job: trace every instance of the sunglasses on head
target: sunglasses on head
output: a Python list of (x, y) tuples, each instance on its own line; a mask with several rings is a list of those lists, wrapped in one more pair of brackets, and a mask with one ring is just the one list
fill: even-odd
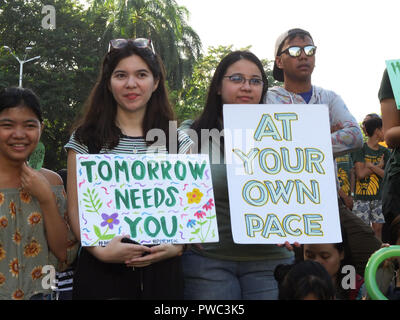
[(315, 55), (317, 47), (313, 45), (308, 45), (303, 47), (297, 46), (293, 46), (286, 49), (281, 52), (281, 54), (286, 53), (290, 56), (293, 57), (298, 57), (300, 56), (302, 51), (304, 52), (306, 56), (311, 56)]
[(149, 39), (142, 38), (132, 39), (126, 39), (120, 38), (122, 39), (116, 39), (110, 40), (108, 51), (109, 52), (113, 49), (120, 49), (125, 47), (128, 43), (132, 43), (135, 47), (143, 49), (150, 49), (153, 54), (155, 54), (155, 51), (151, 40)]

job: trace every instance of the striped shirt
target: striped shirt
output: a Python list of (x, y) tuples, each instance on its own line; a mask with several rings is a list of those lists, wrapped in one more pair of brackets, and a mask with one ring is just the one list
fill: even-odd
[[(160, 146), (148, 146), (144, 138), (145, 137), (131, 137), (122, 135), (117, 146), (110, 150), (104, 147), (97, 153), (102, 154), (127, 154), (132, 153), (136, 154), (153, 153), (167, 153), (166, 145)], [(181, 130), (177, 129), (178, 148), (177, 153), (182, 154), (187, 153), (193, 142), (188, 135)], [(88, 154), (89, 152), (88, 147), (82, 144), (76, 140), (76, 139), (73, 133), (69, 141), (65, 146), (65, 149), (70, 149), (74, 150), (77, 154)]]

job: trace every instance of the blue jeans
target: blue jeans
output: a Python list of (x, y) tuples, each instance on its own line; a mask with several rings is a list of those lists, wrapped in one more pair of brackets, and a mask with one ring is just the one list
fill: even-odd
[(278, 289), (274, 274), (275, 267), (279, 264), (290, 264), (294, 262), (294, 258), (274, 260), (248, 261), (240, 262), (215, 259), (204, 257), (188, 250), (183, 256), (182, 259), (184, 275), (184, 296), (185, 300), (277, 300), (278, 296)]

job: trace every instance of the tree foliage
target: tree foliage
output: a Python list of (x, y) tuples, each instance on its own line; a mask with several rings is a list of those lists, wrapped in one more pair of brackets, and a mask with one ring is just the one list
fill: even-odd
[[(40, 97), (46, 125), (42, 140), (46, 147), (45, 167), (56, 170), (66, 167), (66, 154), (63, 147), (68, 140), (73, 122), (79, 115), (92, 87), (96, 81), (102, 57), (106, 51), (110, 39), (144, 37), (152, 39), (156, 50), (161, 56), (166, 66), (168, 86), (171, 90), (170, 99), (176, 106), (176, 112), (180, 121), (190, 118), (195, 118), (201, 111), (204, 105), (210, 80), (218, 63), (229, 52), (233, 50), (232, 46), (211, 47), (206, 54), (201, 54), (201, 41), (197, 34), (187, 23), (189, 13), (185, 7), (178, 6), (175, 0), (88, 0), (88, 7), (83, 7), (77, 0), (2, 0), (0, 4), (0, 87), (18, 86), (19, 62), (1, 46), (8, 45), (18, 57), (23, 58), (27, 45), (33, 48), (26, 59), (40, 55), (40, 59), (24, 65), (23, 86), (33, 89)], [(45, 16), (42, 12), (43, 5), (53, 5), (56, 13), (56, 28), (46, 29), (42, 27), (42, 21)], [(264, 65), (271, 81), (271, 62), (263, 60)]]
[[(34, 90), (40, 96), (45, 122), (45, 129), (42, 140), (46, 147), (45, 166), (55, 170), (66, 166), (66, 156), (63, 146), (68, 140), (70, 134), (69, 130), (74, 119), (88, 95), (90, 89), (95, 82), (102, 53), (97, 34), (101, 33), (107, 20), (105, 13), (94, 15), (90, 12), (85, 11), (75, 0), (46, 0), (46, 5), (53, 5), (56, 12), (56, 28), (46, 29), (42, 27), (42, 21), (45, 17), (42, 11), (44, 1), (32, 0), (28, 1), (14, 0), (0, 3), (0, 44), (9, 46), (18, 57), (22, 60), (27, 46), (32, 46), (32, 50), (27, 58), (35, 56), (42, 56), (39, 60), (24, 65), (23, 80), (23, 86)], [(0, 83), (1, 87), (18, 85), (19, 63), (13, 56), (3, 49), (0, 53)]]
[(147, 38), (151, 39), (157, 53), (159, 53), (167, 69), (167, 77), (170, 89), (179, 89), (182, 85), (183, 79), (191, 74), (193, 65), (201, 52), (201, 41), (198, 35), (187, 23), (189, 13), (186, 8), (177, 4), (175, 0), (91, 0), (93, 10), (101, 8), (106, 10), (109, 14), (106, 27), (102, 37), (102, 41), (108, 43), (108, 41), (114, 38)]
[[(188, 13), (186, 8), (178, 6), (174, 0), (92, 0), (86, 9), (76, 0), (8, 0), (0, 2), (0, 46), (8, 45), (19, 58), (23, 58), (26, 46), (32, 46), (32, 50), (27, 58), (40, 55), (40, 60), (24, 64), (23, 86), (33, 89), (40, 97), (46, 125), (42, 140), (46, 147), (45, 166), (54, 170), (66, 167), (66, 154), (63, 147), (69, 138), (72, 123), (79, 114), (96, 80), (102, 57), (106, 51), (111, 38), (150, 37), (154, 43), (156, 51), (162, 56), (167, 68), (167, 78), (170, 88), (181, 88), (184, 77), (191, 74), (192, 67), (200, 52), (201, 45), (200, 38), (186, 22)], [(19, 62), (4, 49), (0, 49), (0, 87), (18, 86)], [(56, 13), (56, 28), (46, 29), (42, 27), (42, 21), (46, 16), (41, 12), (44, 5), (53, 5)]]

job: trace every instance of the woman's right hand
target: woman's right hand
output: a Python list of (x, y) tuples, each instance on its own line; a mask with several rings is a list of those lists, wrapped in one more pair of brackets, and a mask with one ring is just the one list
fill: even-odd
[(296, 248), (302, 247), (301, 246), (301, 244), (297, 242), (295, 242), (292, 244), (291, 244), (287, 241), (283, 244), (277, 244), (278, 247), (285, 247), (288, 251), (292, 251)]
[(140, 257), (146, 252), (150, 253), (151, 249), (145, 246), (129, 243), (125, 243), (121, 242), (122, 238), (127, 236), (117, 236), (112, 239), (105, 247), (95, 247), (87, 248), (96, 258), (103, 262), (110, 263), (123, 263), (126, 261)]

